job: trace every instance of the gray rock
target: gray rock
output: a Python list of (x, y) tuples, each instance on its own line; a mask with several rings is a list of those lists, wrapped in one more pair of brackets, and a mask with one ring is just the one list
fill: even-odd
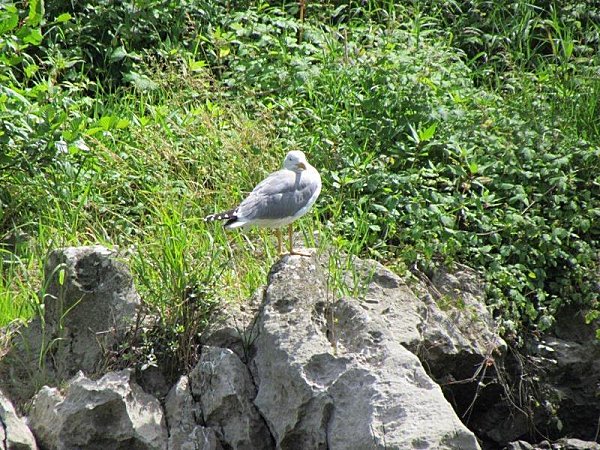
[[(531, 440), (539, 437), (530, 431), (535, 428), (541, 434), (555, 439), (561, 436), (569, 436), (583, 440), (583, 448), (589, 448), (589, 441), (597, 440), (598, 419), (600, 415), (600, 406), (597, 395), (600, 384), (600, 343), (594, 336), (599, 324), (586, 324), (583, 313), (578, 310), (566, 309), (556, 313), (557, 323), (555, 333), (542, 336), (532, 334), (525, 339), (526, 346), (518, 352), (514, 351), (506, 362), (505, 386), (520, 390), (507, 400), (504, 392), (500, 392), (495, 402), (488, 402), (487, 407), (479, 410), (471, 424), (480, 436), (503, 445), (515, 439), (527, 437)], [(566, 445), (559, 440), (554, 445)], [(543, 443), (538, 443), (536, 448), (543, 448)], [(546, 448), (552, 448), (549, 442)]]
[(534, 446), (529, 443), (525, 441), (516, 441), (508, 444), (503, 450), (534, 450)]
[(37, 450), (38, 448), (34, 437), (23, 418), (18, 417), (12, 404), (4, 395), (0, 390), (0, 447), (3, 450)]
[(367, 281), (363, 300), (348, 298), (333, 302), (328, 301), (328, 288), (322, 267), (325, 263), (315, 258), (288, 256), (272, 268), (264, 303), (258, 319), (258, 336), (254, 344), (256, 353), (251, 363), (258, 390), (255, 403), (268, 425), (278, 448), (345, 449), (383, 448), (390, 449), (425, 448), (470, 450), (480, 448), (474, 435), (464, 427), (444, 397), (440, 388), (430, 379), (416, 356), (400, 343), (417, 341), (421, 335), (420, 326), (423, 321), (420, 309), (406, 305), (405, 299), (410, 299), (413, 306), (418, 304), (413, 293), (397, 276), (373, 263), (364, 263), (371, 276)]
[[(442, 365), (442, 370), (460, 376), (461, 374), (473, 376), (472, 367), (483, 362), (485, 358), (503, 356), (508, 346), (499, 336), (494, 322), (485, 304), (484, 286), (479, 276), (470, 268), (457, 264), (454, 273), (442, 268), (435, 271), (431, 279), (432, 284), (443, 297), (436, 299), (435, 306), (430, 305), (431, 317), (423, 331), (427, 355), (425, 357), (432, 370), (436, 372), (437, 364)], [(471, 367), (465, 373), (463, 369)]]
[[(562, 333), (560, 337), (548, 335), (538, 340), (529, 342), (529, 350), (528, 361), (535, 385), (544, 395), (544, 406), (547, 411), (545, 419), (552, 436), (573, 436), (588, 442), (597, 438), (598, 419), (600, 415), (600, 404), (598, 400), (598, 389), (600, 385), (600, 342), (592, 335), (590, 339), (580, 341), (577, 337)], [(576, 334), (581, 334), (585, 330), (593, 332), (596, 326), (585, 324), (583, 317), (561, 315), (559, 321), (570, 321), (579, 328)]]
[(45, 267), (46, 289), (43, 293), (44, 309), (44, 319), (37, 318), (15, 335), (10, 352), (0, 361), (0, 377), (7, 394), (18, 404), (28, 399), (44, 384), (55, 386), (82, 370), (89, 374), (98, 373), (103, 369), (103, 352), (120, 340), (135, 318), (140, 299), (133, 285), (132, 277), (127, 267), (115, 258), (115, 253), (101, 246), (65, 248), (53, 251), (49, 256)]
[(189, 384), (189, 378), (183, 375), (171, 389), (166, 398), (165, 405), (166, 418), (169, 430), (168, 450), (221, 450), (222, 447), (214, 430), (200, 425), (203, 421), (202, 414), (200, 407), (194, 400), (192, 396)]
[(69, 381), (63, 394), (56, 389), (44, 386), (34, 398), (29, 419), (30, 425), (41, 446), (47, 449), (73, 450), (83, 448), (92, 450), (111, 449), (123, 450), (130, 449), (142, 450), (167, 449), (167, 432), (161, 406), (158, 400), (142, 391), (140, 387), (131, 381), (131, 370), (107, 373), (100, 380), (94, 381), (87, 378), (81, 373)]
[[(101, 246), (75, 247), (56, 250), (51, 253), (45, 266), (45, 279), (49, 284), (44, 298), (46, 326), (51, 328), (56, 336), (71, 338), (58, 347), (53, 358), (59, 376), (64, 374), (69, 376), (79, 370), (92, 373), (100, 368), (104, 349), (113, 345), (124, 332), (128, 330), (136, 314), (140, 299), (133, 285), (132, 277), (126, 265), (115, 258), (115, 253)], [(60, 273), (64, 268), (64, 278)]]
[(247, 367), (241, 361), (237, 355), (231, 350), (222, 348), (204, 346), (202, 351), (199, 362), (190, 374), (190, 385), (192, 396), (199, 400), (203, 423), (208, 427), (216, 430), (220, 440), (229, 448), (236, 449), (269, 449), (274, 448), (273, 442), (265, 423), (252, 402), (256, 395), (256, 390)]
[(202, 337), (202, 344), (214, 347), (227, 348), (231, 350), (244, 362), (248, 362), (252, 358), (253, 343), (257, 336), (256, 318), (262, 302), (264, 294), (264, 287), (260, 287), (247, 302), (227, 304), (213, 316), (206, 330), (204, 330)]
[(596, 442), (584, 441), (579, 439), (571, 438), (563, 438), (555, 442), (551, 446), (552, 450), (600, 450), (600, 445)]
[(570, 438), (563, 438), (551, 443), (546, 440), (534, 445), (524, 441), (517, 441), (509, 443), (503, 450), (600, 450), (600, 444), (593, 442)]
[(352, 269), (346, 276), (347, 283), (356, 291), (363, 291), (363, 307), (378, 315), (385, 311), (386, 323), (404, 346), (419, 356), (433, 376), (440, 380), (463, 380), (472, 377), (479, 366), (491, 358), (500, 357), (506, 352), (506, 344), (495, 330), (496, 326), (485, 304), (483, 286), (474, 270), (458, 264), (454, 274), (440, 267), (434, 274), (431, 281), (422, 275), (419, 283), (406, 284), (401, 278), (376, 261), (352, 258)]

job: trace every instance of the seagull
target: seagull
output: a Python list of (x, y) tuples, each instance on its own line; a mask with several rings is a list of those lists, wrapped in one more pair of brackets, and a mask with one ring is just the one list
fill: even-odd
[(319, 173), (307, 160), (305, 154), (301, 151), (289, 151), (284, 160), (282, 169), (272, 173), (255, 187), (249, 195), (235, 208), (227, 211), (206, 216), (205, 221), (225, 220), (225, 229), (231, 229), (248, 226), (264, 227), (277, 229), (278, 246), (279, 254), (282, 255), (282, 242), (281, 227), (288, 226), (289, 254), (293, 255), (310, 256), (310, 255), (293, 250), (292, 227), (292, 222), (306, 214), (314, 204), (320, 194), (322, 185)]

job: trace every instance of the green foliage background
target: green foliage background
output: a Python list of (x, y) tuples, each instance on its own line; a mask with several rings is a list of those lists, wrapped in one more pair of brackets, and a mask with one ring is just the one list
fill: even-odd
[[(228, 299), (243, 299), (261, 284), (274, 252), (266, 233), (258, 232), (263, 239), (229, 236), (200, 222), (202, 216), (236, 201), (268, 172), (276, 168), (287, 148), (302, 148), (321, 171), (325, 184), (315, 221), (304, 221), (304, 232), (320, 231), (322, 245), (373, 257), (401, 270), (461, 262), (477, 269), (488, 282), (488, 301), (506, 334), (551, 328), (558, 308), (573, 303), (595, 318), (598, 313), (598, 253), (600, 229), (600, 98), (599, 13), (582, 2), (520, 1), (306, 2), (305, 20), (299, 20), (300, 2), (224, 1), (131, 1), (49, 2), (33, 1), (0, 5), (0, 235), (4, 241), (0, 291), (0, 323), (31, 315), (37, 309), (41, 264), (47, 251), (59, 245), (99, 242), (124, 247), (145, 295), (175, 327), (192, 297), (209, 306)], [(198, 308), (199, 321), (209, 308)]]

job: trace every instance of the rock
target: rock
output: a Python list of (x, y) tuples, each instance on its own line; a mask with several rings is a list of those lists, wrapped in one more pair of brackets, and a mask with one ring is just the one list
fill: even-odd
[(430, 318), (423, 330), (425, 358), (432, 372), (442, 374), (452, 374), (457, 380), (473, 376), (475, 367), (490, 358), (504, 355), (508, 346), (498, 335), (494, 321), (485, 304), (484, 286), (479, 276), (472, 269), (456, 263), (456, 270), (452, 273), (442, 267), (434, 271), (431, 282), (442, 298), (437, 297), (435, 307), (429, 304)]
[[(583, 313), (568, 308), (556, 313), (557, 323), (554, 332), (541, 336), (532, 334), (526, 338), (524, 348), (511, 352), (504, 363), (503, 390), (498, 382), (499, 394), (481, 402), (470, 425), (480, 437), (502, 446), (516, 439), (536, 440), (540, 434), (551, 439), (558, 439), (564, 435), (588, 441), (597, 439), (598, 418), (600, 414), (600, 405), (597, 399), (598, 386), (600, 386), (600, 344), (594, 336), (599, 324), (586, 324)], [(544, 448), (540, 442), (537, 447)]]
[[(531, 367), (532, 383), (543, 395), (544, 405), (546, 414), (539, 417), (538, 427), (545, 430), (547, 435), (556, 438), (565, 434), (586, 440), (596, 439), (600, 406), (597, 397), (600, 384), (600, 344), (595, 338), (583, 343), (548, 335), (539, 340), (529, 342), (529, 353), (527, 360)], [(581, 328), (587, 327), (584, 323), (580, 323)]]
[[(363, 292), (364, 298), (363, 307), (377, 314), (385, 313), (388, 320), (387, 326), (402, 345), (418, 356), (430, 376), (443, 387), (444, 393), (458, 414), (466, 420), (472, 430), (481, 431), (487, 419), (497, 411), (488, 405), (495, 405), (503, 399), (504, 391), (498, 380), (504, 373), (504, 361), (507, 345), (497, 332), (495, 323), (486, 307), (483, 285), (476, 273), (467, 267), (457, 264), (453, 273), (439, 267), (430, 279), (417, 271), (419, 283), (412, 282), (409, 286), (399, 277), (377, 262), (354, 258), (352, 262), (352, 269), (346, 276), (346, 281), (350, 288)], [(519, 416), (521, 423), (527, 432), (527, 416)], [(506, 420), (507, 413), (505, 409), (498, 409), (501, 413), (499, 420)], [(513, 410), (511, 417), (518, 416)]]
[(168, 383), (165, 375), (158, 365), (149, 365), (144, 369), (136, 372), (136, 381), (144, 391), (159, 399), (165, 399), (171, 388)]
[(203, 422), (202, 413), (199, 406), (194, 400), (192, 396), (189, 384), (189, 378), (183, 375), (178, 382), (172, 387), (165, 401), (165, 408), (167, 421), (169, 429), (168, 450), (223, 450), (214, 430), (198, 424)]
[(36, 318), (13, 339), (11, 351), (0, 361), (0, 378), (7, 393), (18, 404), (33, 396), (36, 387), (46, 384), (55, 386), (82, 370), (89, 374), (97, 373), (103, 369), (103, 352), (119, 341), (135, 318), (140, 299), (133, 285), (132, 277), (127, 267), (115, 258), (115, 253), (101, 246), (74, 247), (55, 250), (50, 254), (45, 267), (44, 318)]
[(12, 404), (4, 395), (0, 390), (0, 447), (3, 450), (37, 450), (38, 448), (33, 435), (27, 425), (24, 419), (18, 417)]
[(256, 319), (264, 294), (264, 287), (258, 289), (248, 301), (243, 303), (226, 304), (218, 313), (214, 314), (208, 326), (204, 331), (202, 337), (202, 343), (207, 346), (216, 347), (227, 348), (231, 350), (245, 363), (251, 359), (253, 348), (252, 344), (257, 335)]
[(109, 372), (97, 381), (92, 381), (79, 372), (68, 384), (63, 395), (57, 388), (43, 387), (34, 398), (29, 419), (32, 429), (42, 448), (51, 450), (56, 449), (137, 449), (142, 450), (167, 449), (167, 432), (161, 406), (157, 399), (143, 392), (140, 387), (131, 380), (131, 370), (124, 370), (117, 372)]
[(516, 441), (508, 444), (504, 449), (505, 450), (534, 450), (534, 446), (529, 443), (525, 441)]
[(265, 423), (252, 402), (256, 395), (256, 390), (247, 367), (242, 362), (234, 352), (228, 349), (204, 346), (202, 351), (199, 362), (190, 374), (190, 384), (192, 397), (197, 398), (201, 410), (203, 423), (216, 431), (220, 440), (225, 444), (226, 448), (239, 449), (270, 449), (274, 448), (273, 442)]
[(415, 343), (420, 339), (424, 311), (412, 292), (399, 278), (379, 265), (368, 262), (363, 265), (372, 276), (366, 282), (364, 299), (347, 298), (333, 301), (329, 297), (322, 261), (314, 257), (287, 256), (272, 268), (263, 306), (258, 316), (258, 336), (254, 342), (255, 352), (251, 365), (258, 392), (254, 402), (267, 423), (278, 448), (345, 449), (383, 448), (393, 449), (425, 448), (470, 450), (479, 448), (476, 438), (460, 421), (444, 397), (440, 388), (428, 376), (417, 357), (403, 346), (402, 342)]
[(551, 447), (554, 450), (600, 450), (600, 444), (593, 442), (585, 441), (573, 438), (563, 438), (553, 443)]
[[(44, 298), (45, 310), (45, 324), (53, 330), (55, 335), (70, 338), (64, 345), (59, 346), (52, 356), (59, 376), (65, 374), (69, 376), (79, 370), (92, 373), (99, 369), (102, 360), (103, 349), (112, 346), (129, 327), (136, 315), (137, 307), (140, 303), (140, 299), (133, 285), (133, 279), (127, 267), (115, 258), (115, 253), (99, 245), (90, 247), (74, 247), (56, 250), (51, 253), (45, 266), (45, 279), (49, 284)], [(64, 278), (60, 273), (64, 268)]]
[(584, 441), (572, 438), (563, 438), (551, 443), (546, 440), (534, 445), (524, 441), (518, 441), (509, 443), (503, 450), (600, 450), (600, 444), (594, 442)]
[(353, 272), (346, 275), (347, 283), (354, 289), (363, 289), (365, 302), (373, 312), (385, 310), (391, 326), (403, 345), (419, 356), (433, 376), (440, 381), (463, 380), (470, 378), (475, 374), (477, 367), (495, 356), (500, 358), (506, 351), (506, 344), (497, 333), (495, 323), (486, 307), (482, 282), (473, 270), (458, 264), (455, 273), (441, 267), (435, 271), (430, 282), (423, 274), (420, 278), (421, 283), (412, 283), (410, 288), (398, 276), (376, 261), (354, 258), (352, 262)]

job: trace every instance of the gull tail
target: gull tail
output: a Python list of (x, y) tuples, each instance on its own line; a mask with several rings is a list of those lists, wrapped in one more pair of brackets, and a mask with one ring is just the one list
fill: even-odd
[(208, 222), (220, 220), (226, 220), (225, 227), (229, 227), (236, 222), (238, 218), (236, 214), (237, 209), (233, 209), (226, 211), (209, 215), (204, 218), (204, 221)]

